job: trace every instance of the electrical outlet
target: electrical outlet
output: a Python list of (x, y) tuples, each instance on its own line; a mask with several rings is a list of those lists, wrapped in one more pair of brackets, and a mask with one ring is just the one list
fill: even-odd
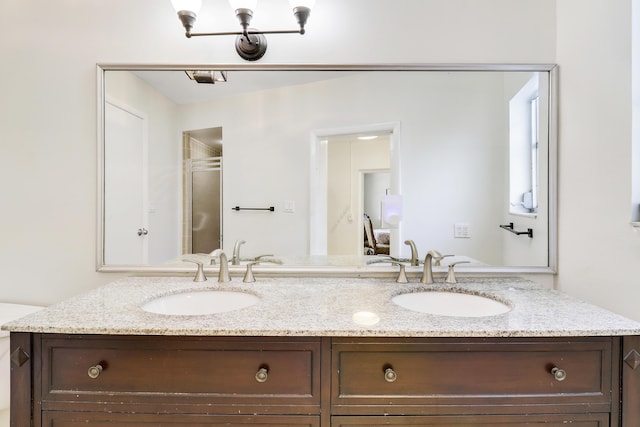
[(470, 227), (469, 223), (455, 223), (454, 226), (454, 238), (470, 238)]

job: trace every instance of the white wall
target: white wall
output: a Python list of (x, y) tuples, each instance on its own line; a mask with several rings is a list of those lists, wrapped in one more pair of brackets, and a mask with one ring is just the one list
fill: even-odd
[(633, 222), (640, 222), (640, 0), (632, 0), (632, 81), (632, 121), (633, 119), (632, 130), (633, 147), (632, 154), (633, 155), (632, 166), (633, 188), (631, 212), (630, 217)]
[[(497, 227), (506, 220), (506, 196), (503, 184), (507, 175), (508, 151), (506, 127), (507, 111), (504, 93), (504, 76), (499, 73), (474, 73), (459, 75), (448, 73), (406, 74), (400, 79), (384, 79), (372, 72), (313, 83), (224, 98), (220, 101), (181, 106), (180, 113), (183, 129), (222, 126), (225, 137), (224, 206), (276, 206), (276, 213), (225, 211), (224, 222), (225, 249), (229, 250), (237, 239), (247, 240), (246, 254), (272, 253), (288, 255), (309, 253), (309, 180), (310, 136), (313, 131), (396, 122), (401, 123), (400, 140), (401, 176), (404, 211), (401, 241), (412, 238), (422, 253), (431, 249), (467, 256), (494, 265), (502, 265), (503, 255), (501, 244), (504, 232)], [(359, 206), (345, 199), (343, 204), (328, 212), (328, 232), (345, 236), (346, 241), (357, 243)], [(472, 231), (471, 239), (453, 239), (454, 222), (470, 223)], [(343, 243), (334, 242), (332, 254), (357, 255), (358, 247), (345, 248)], [(285, 199), (296, 202), (296, 213), (282, 212)], [(401, 245), (405, 257), (411, 255), (408, 246)], [(348, 215), (357, 219), (348, 222)], [(534, 239), (544, 244), (544, 238)], [(356, 196), (356, 188), (349, 192)]]
[(638, 300), (640, 296), (640, 235), (630, 228), (631, 167), (631, 2), (619, 0), (559, 0), (557, 11), (557, 61), (560, 65), (559, 206), (559, 272), (557, 283), (560, 289), (636, 319), (640, 319)]
[[(321, 0), (313, 12), (306, 36), (273, 36), (264, 62), (359, 63), (421, 62), (436, 63), (559, 63), (561, 68), (560, 203), (560, 269), (557, 281), (560, 288), (636, 318), (640, 318), (633, 306), (640, 294), (638, 285), (640, 237), (628, 228), (630, 189), (630, 91), (630, 0), (349, 0)], [(233, 40), (205, 38), (186, 40), (168, 0), (85, 0), (71, 3), (61, 0), (1, 0), (0, 50), (4, 67), (0, 68), (0, 195), (0, 300), (36, 304), (51, 303), (112, 280), (118, 275), (95, 273), (96, 165), (96, 63), (240, 63), (233, 50)], [(215, 21), (232, 30), (238, 26), (230, 8), (221, 3), (205, 3), (198, 27), (204, 30)], [(266, 28), (264, 17), (271, 12), (256, 10), (255, 26)], [(286, 0), (280, 0), (281, 10), (273, 2), (273, 13), (288, 9)], [(273, 25), (279, 27), (292, 21), (286, 16)]]
[[(504, 185), (508, 175), (507, 108), (503, 92), (504, 76), (491, 74), (474, 74), (463, 79), (444, 73), (430, 79), (430, 85), (424, 85), (424, 103), (411, 108), (410, 120), (402, 125), (401, 172), (403, 203), (402, 239), (414, 239), (420, 253), (433, 249), (449, 254), (463, 254), (481, 262), (494, 265), (503, 265), (502, 237), (505, 232), (498, 227), (505, 219), (505, 205), (507, 201)], [(455, 223), (470, 223), (470, 238), (453, 238)], [(410, 256), (409, 247), (403, 246), (403, 256)]]

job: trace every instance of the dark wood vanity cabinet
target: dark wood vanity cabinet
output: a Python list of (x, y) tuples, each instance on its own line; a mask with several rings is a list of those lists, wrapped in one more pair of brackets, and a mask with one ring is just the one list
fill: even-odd
[(72, 335), (12, 333), (12, 427), (40, 426), (53, 427), (153, 427), (231, 427), (243, 425), (266, 427), (429, 426), (466, 427), (567, 427), (639, 427), (640, 419), (640, 337), (544, 338), (399, 338), (196, 337)]

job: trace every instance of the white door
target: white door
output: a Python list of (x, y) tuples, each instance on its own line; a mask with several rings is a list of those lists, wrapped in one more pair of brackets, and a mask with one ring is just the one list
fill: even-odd
[(148, 263), (148, 217), (146, 208), (147, 202), (147, 170), (146, 147), (147, 142), (146, 117), (142, 114), (134, 112), (130, 108), (116, 105), (110, 102), (105, 102), (105, 132), (104, 163), (105, 167), (104, 194), (104, 264), (118, 264), (139, 265)]

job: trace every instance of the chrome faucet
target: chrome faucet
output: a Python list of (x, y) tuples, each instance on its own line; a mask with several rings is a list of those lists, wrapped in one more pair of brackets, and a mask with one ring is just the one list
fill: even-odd
[(209, 254), (210, 258), (210, 265), (214, 265), (216, 264), (215, 259), (219, 257), (219, 256), (222, 252), (222, 249), (216, 249)]
[(218, 256), (219, 260), (219, 269), (218, 282), (223, 283), (232, 281), (229, 273), (227, 255), (222, 251), (216, 251), (216, 255)]
[(235, 244), (234, 245), (232, 257), (232, 265), (239, 265), (240, 263), (240, 246), (245, 243), (247, 243), (243, 240), (236, 240)]
[(439, 261), (444, 257), (438, 252), (434, 250), (430, 250), (425, 257), (424, 264), (423, 275), (420, 283), (427, 284), (434, 284), (433, 276), (432, 265), (432, 260)]
[(411, 250), (411, 266), (419, 266), (419, 257), (417, 249), (415, 244), (413, 240), (407, 240), (403, 243), (410, 246)]

